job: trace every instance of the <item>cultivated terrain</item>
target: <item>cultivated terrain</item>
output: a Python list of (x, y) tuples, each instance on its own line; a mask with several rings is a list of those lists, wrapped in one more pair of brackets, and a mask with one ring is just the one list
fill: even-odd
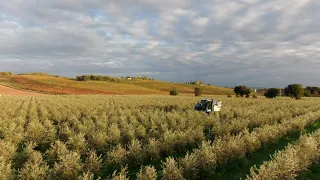
[(194, 104), (201, 98), (186, 96), (145, 95), (141, 96), (129, 95), (64, 95), (58, 96), (47, 95), (43, 96), (0, 96), (0, 179), (134, 179), (245, 179), (315, 179), (319, 176), (317, 164), (320, 157), (320, 122), (320, 104), (318, 98), (304, 98), (300, 100), (295, 100), (288, 98), (267, 99), (263, 98), (228, 98), (224, 96), (215, 96), (224, 103), (220, 113), (208, 115), (202, 112), (194, 111)]
[(18, 96), (33, 95), (41, 95), (40, 93), (30, 92), (31, 91), (20, 90), (5, 86), (1, 85), (0, 86), (0, 94), (3, 95), (11, 95)]
[(208, 85), (199, 85), (167, 82), (155, 80), (148, 80), (138, 79), (132, 80), (122, 79), (117, 82), (105, 81), (79, 81), (75, 79), (63, 77), (47, 75), (13, 75), (11, 76), (0, 76), (0, 85), (2, 84), (16, 89), (29, 90), (37, 92), (48, 94), (80, 94), (132, 94), (136, 95), (147, 94), (152, 94), (165, 95), (169, 94), (169, 91), (173, 89), (177, 89), (181, 94), (190, 95), (194, 94), (194, 88), (201, 86), (204, 94), (209, 94), (222, 95), (233, 94), (233, 90), (229, 88), (224, 88), (216, 86)]

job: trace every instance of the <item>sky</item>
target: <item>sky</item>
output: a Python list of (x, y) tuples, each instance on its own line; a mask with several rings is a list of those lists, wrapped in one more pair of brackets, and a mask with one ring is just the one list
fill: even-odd
[(293, 83), (299, 83), (305, 85), (320, 86), (320, 11), (320, 0), (314, 0), (90, 0), (11, 0), (0, 3), (0, 71), (25, 72), (48, 72), (54, 74), (71, 77), (87, 74), (98, 74), (114, 76), (146, 76), (165, 81), (182, 82), (201, 80), (212, 85), (227, 86), (244, 85), (258, 87), (283, 87)]

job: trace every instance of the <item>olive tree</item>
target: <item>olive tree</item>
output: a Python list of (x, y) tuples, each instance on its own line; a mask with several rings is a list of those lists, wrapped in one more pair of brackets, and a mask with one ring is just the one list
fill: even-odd
[(275, 88), (271, 88), (267, 90), (264, 94), (265, 97), (270, 98), (275, 98), (279, 93), (279, 89)]
[(244, 96), (248, 97), (251, 91), (247, 86), (236, 86), (234, 89), (235, 94), (238, 96), (244, 97)]
[(303, 97), (304, 93), (304, 89), (301, 84), (292, 84), (288, 85), (285, 89), (285, 95), (293, 98), (300, 99)]

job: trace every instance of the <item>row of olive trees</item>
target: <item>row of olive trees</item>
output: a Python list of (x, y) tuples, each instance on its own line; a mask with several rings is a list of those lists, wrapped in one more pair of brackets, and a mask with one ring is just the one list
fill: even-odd
[(301, 172), (305, 171), (314, 163), (316, 164), (320, 159), (320, 154), (319, 150), (320, 142), (319, 135), (320, 137), (320, 130), (317, 130), (315, 133), (301, 136), (297, 142), (289, 144), (284, 150), (277, 152), (271, 156), (271, 160), (264, 162), (259, 168), (255, 167), (250, 168), (250, 176), (247, 176), (247, 179), (251, 180), (264, 179), (279, 179), (279, 177), (286, 179), (299, 179), (298, 176)]

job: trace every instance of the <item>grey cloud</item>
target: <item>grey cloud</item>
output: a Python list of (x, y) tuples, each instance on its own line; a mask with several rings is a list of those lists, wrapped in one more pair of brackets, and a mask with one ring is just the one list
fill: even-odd
[(17, 72), (36, 71), (46, 71), (68, 76), (73, 76), (86, 73), (93, 73), (126, 76), (124, 75), (147, 74), (157, 79), (182, 82), (200, 79), (208, 83), (225, 86), (244, 84), (251, 86), (274, 86), (283, 87), (290, 82), (320, 85), (317, 79), (320, 75), (317, 70), (320, 56), (319, 32), (320, 3), (315, 0), (264, 0), (201, 0), (197, 1), (187, 0), (170, 1), (166, 0), (112, 0), (108, 1), (96, 0), (91, 1), (79, 0), (58, 1), (12, 0), (0, 5), (0, 71), (13, 71)]

